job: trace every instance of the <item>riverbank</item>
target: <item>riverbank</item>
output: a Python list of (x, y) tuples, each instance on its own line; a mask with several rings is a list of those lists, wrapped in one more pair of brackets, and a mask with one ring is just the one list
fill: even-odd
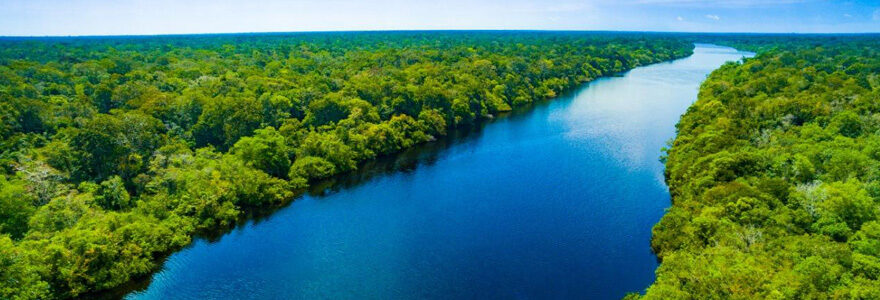
[[(533, 296), (550, 293), (522, 276), (530, 274), (553, 279), (560, 295), (594, 295), (598, 298), (614, 298), (650, 284), (656, 262), (648, 247), (650, 228), (668, 204), (657, 151), (673, 133), (673, 123), (696, 96), (696, 88), (706, 73), (732, 56), (708, 54), (635, 69), (618, 77), (597, 80), (562, 98), (536, 105), (527, 112), (496, 119), (465, 138), (452, 141), (441, 147), (408, 153), (373, 172), (340, 178), (343, 188), (323, 188), (257, 222), (251, 222), (215, 241), (197, 240), (192, 246), (172, 256), (145, 291), (132, 294), (131, 298), (151, 299), (165, 296), (210, 297), (212, 291), (239, 289), (260, 297), (412, 297), (417, 289), (433, 295), (480, 296), (505, 295), (502, 290)], [(600, 263), (586, 257), (613, 257), (618, 271), (612, 271), (612, 262)], [(551, 271), (564, 260), (581, 267)], [(456, 281), (453, 276), (472, 279), (471, 283)], [(619, 287), (602, 293), (615, 280)], [(668, 92), (657, 92), (654, 87), (665, 87)], [(620, 149), (629, 149), (628, 155), (620, 155)], [(601, 92), (608, 86), (616, 93)], [(261, 261), (252, 260), (256, 252)]]
[(5, 80), (0, 89), (7, 100), (0, 149), (0, 196), (2, 217), (0, 227), (0, 250), (14, 279), (16, 285), (0, 287), (1, 297), (68, 298), (114, 287), (157, 269), (158, 258), (190, 243), (193, 236), (230, 229), (255, 208), (284, 206), (307, 184), (355, 169), (358, 163), (444, 135), (447, 129), (468, 126), (515, 107), (557, 95), (567, 87), (640, 65), (686, 55), (692, 47), (685, 42), (662, 34), (636, 33), (438, 31), (434, 32), (392, 32), (184, 36), (13, 39), (1, 41), (0, 60)]
[(876, 50), (880, 35), (837, 36), (799, 36), (762, 40), (738, 41), (762, 52), (744, 63), (727, 65), (712, 73), (701, 88), (699, 100), (681, 117), (679, 132), (668, 153), (666, 177), (673, 195), (673, 205), (654, 228), (652, 247), (662, 259), (657, 280), (647, 291), (643, 299), (672, 299), (695, 296), (712, 299), (820, 299), (829, 298), (880, 299), (877, 272), (880, 260), (877, 244), (880, 234), (877, 169), (880, 165), (878, 140), (876, 71), (880, 63), (880, 53)]

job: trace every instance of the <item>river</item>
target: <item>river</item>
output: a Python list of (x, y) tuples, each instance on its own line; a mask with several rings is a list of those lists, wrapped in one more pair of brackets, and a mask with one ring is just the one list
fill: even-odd
[(650, 248), (651, 229), (670, 204), (668, 190), (664, 183), (660, 149), (675, 135), (674, 124), (696, 98), (699, 85), (710, 72), (726, 62), (753, 55), (730, 48), (697, 44), (691, 57), (637, 68), (617, 77), (599, 79), (554, 100), (493, 120), (476, 132), (414, 149), (394, 158), (372, 164), (320, 192), (308, 194), (264, 218), (252, 220), (216, 239), (197, 239), (188, 247), (171, 255), (146, 286), (125, 296), (130, 299), (273, 299), (350, 298), (363, 299), (466, 298), (570, 298), (619, 299), (628, 292), (642, 291), (652, 283), (658, 263)]

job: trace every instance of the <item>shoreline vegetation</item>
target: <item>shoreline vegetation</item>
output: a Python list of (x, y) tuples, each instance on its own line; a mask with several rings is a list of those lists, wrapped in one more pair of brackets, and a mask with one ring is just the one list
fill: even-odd
[(449, 130), (480, 123), (496, 114), (544, 100), (589, 81), (639, 66), (688, 56), (693, 49), (690, 41), (656, 33), (478, 32), (393, 32), (131, 37), (0, 39), (0, 242), (0, 298), (21, 299), (70, 298), (116, 287), (157, 270), (161, 257), (190, 243), (194, 234), (229, 229), (248, 211), (284, 205), (301, 193), (310, 183), (358, 168), (359, 163), (446, 135)]
[(666, 179), (672, 198), (672, 206), (653, 230), (652, 247), (661, 262), (655, 283), (643, 295), (631, 294), (628, 299), (880, 299), (880, 127), (880, 35), (858, 36), (796, 36), (773, 38), (723, 38), (712, 42), (757, 52), (757, 56), (742, 63), (728, 63), (712, 73), (701, 86), (698, 99), (680, 119), (676, 137), (665, 155)]
[(822, 35), (511, 31), (404, 31), (400, 32), (338, 32), (56, 38), (0, 38), (0, 299), (54, 299), (99, 295), (154, 273), (167, 255), (189, 244), (195, 236), (227, 232), (249, 215), (286, 205), (312, 185), (351, 171), (376, 158), (396, 153), (479, 124), (499, 114), (551, 98), (587, 82), (640, 66), (689, 56), (696, 41), (756, 52), (757, 57), (719, 67), (701, 86), (699, 96), (677, 124), (677, 135), (663, 157), (672, 205), (653, 230), (652, 247), (661, 262), (656, 280), (643, 294), (626, 295), (632, 299), (742, 298), (799, 299), (835, 298), (880, 299), (880, 108), (880, 36), (868, 34)]

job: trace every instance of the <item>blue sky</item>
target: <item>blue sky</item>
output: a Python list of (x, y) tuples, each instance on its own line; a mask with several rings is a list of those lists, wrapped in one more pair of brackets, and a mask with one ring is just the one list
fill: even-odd
[(126, 0), (108, 1), (86, 0), (0, 0), (0, 35), (9, 36), (150, 34), (352, 30), (463, 29), (609, 30), (688, 31), (714, 32), (880, 32), (880, 0), (829, 1), (817, 0), (582, 0), (377, 0), (371, 1), (337, 0), (282, 1), (236, 0)]

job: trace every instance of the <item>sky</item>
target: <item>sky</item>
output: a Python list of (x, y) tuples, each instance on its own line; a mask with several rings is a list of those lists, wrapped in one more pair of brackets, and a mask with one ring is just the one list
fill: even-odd
[(368, 1), (346, 0), (192, 0), (186, 1), (164, 0), (0, 0), (0, 36), (136, 35), (157, 34), (371, 30), (494, 29), (668, 31), (695, 32), (776, 32), (789, 33), (880, 32), (880, 0), (831, 1), (827, 0), (378, 0)]

